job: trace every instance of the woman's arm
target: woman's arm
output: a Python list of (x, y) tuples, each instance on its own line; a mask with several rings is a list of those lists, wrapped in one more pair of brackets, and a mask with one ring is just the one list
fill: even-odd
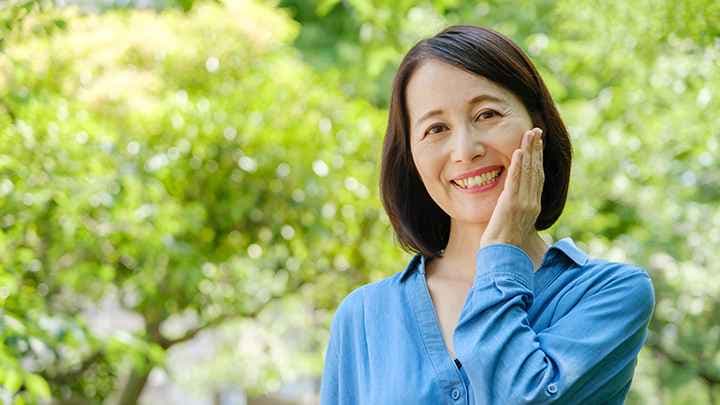
[(533, 302), (533, 263), (523, 250), (513, 244), (493, 244), (481, 248), (476, 255), (477, 262), (476, 279), (467, 299), (454, 334), (454, 346), (473, 387), (477, 404), (532, 404), (555, 403), (570, 404), (586, 402), (603, 403), (630, 383), (637, 356), (646, 338), (647, 326), (654, 308), (654, 292), (650, 278), (644, 270), (616, 263), (607, 263), (618, 268), (607, 272), (610, 277), (598, 279), (597, 285), (583, 293), (575, 307), (565, 316), (546, 329), (536, 333), (529, 325), (526, 311)]
[(335, 347), (335, 339), (331, 334), (325, 356), (324, 370), (321, 381), (320, 398), (320, 402), (322, 405), (329, 404), (340, 404), (340, 384), (339, 361)]
[(340, 350), (348, 341), (352, 339), (353, 320), (362, 319), (362, 299), (361, 292), (362, 288), (358, 288), (346, 296), (337, 308), (332, 320), (328, 345), (325, 355), (324, 372), (321, 380), (320, 401), (321, 405), (357, 404), (361, 402), (359, 394), (357, 373), (363, 368), (361, 364), (354, 364), (354, 359), (347, 357), (352, 355)]

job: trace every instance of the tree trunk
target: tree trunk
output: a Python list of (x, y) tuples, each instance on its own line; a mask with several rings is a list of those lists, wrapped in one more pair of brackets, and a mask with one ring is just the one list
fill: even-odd
[(122, 389), (122, 391), (115, 405), (136, 405), (146, 383), (148, 379), (151, 369), (143, 371), (138, 371), (133, 368), (130, 373)]

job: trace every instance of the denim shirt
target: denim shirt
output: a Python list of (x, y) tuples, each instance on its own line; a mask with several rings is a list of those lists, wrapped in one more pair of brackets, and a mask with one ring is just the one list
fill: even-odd
[(630, 387), (639, 352), (647, 337), (647, 327), (655, 306), (654, 288), (647, 272), (640, 267), (590, 258), (568, 237), (555, 242), (545, 254), (539, 269), (533, 273), (533, 262), (521, 248), (510, 244), (487, 245), (476, 252), (476, 273), (452, 337), (457, 359), (451, 358), (444, 341), (425, 275), (426, 257), (416, 254), (404, 270), (384, 279), (357, 288), (344, 298), (333, 317), (321, 384), (321, 405), (442, 404), (623, 404)]

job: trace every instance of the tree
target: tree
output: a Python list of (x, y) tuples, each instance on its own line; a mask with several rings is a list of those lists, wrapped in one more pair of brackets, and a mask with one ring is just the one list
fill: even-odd
[[(361, 100), (350, 100), (338, 94), (334, 78), (319, 76), (306, 67), (288, 44), (298, 28), (276, 10), (252, 3), (228, 2), (226, 6), (198, 5), (190, 13), (138, 11), (83, 15), (72, 9), (61, 10), (69, 23), (66, 32), (51, 37), (18, 40), (8, 47), (5, 62), (15, 67), (3, 80), (15, 118), (2, 117), (3, 155), (12, 157), (4, 168), (5, 252), (23, 252), (1, 258), (15, 285), (31, 289), (26, 296), (37, 296), (38, 316), (68, 323), (62, 329), (44, 330), (39, 344), (14, 350), (21, 359), (38, 358), (41, 351), (50, 353), (31, 367), (49, 383), (55, 398), (98, 402), (118, 388), (117, 404), (136, 403), (152, 368), (163, 363), (164, 351), (228, 320), (255, 317), (273, 300), (299, 293), (318, 308), (331, 309), (352, 287), (369, 279), (372, 266), (394, 261), (388, 222), (383, 221), (375, 188), (381, 112)], [(141, 317), (143, 328), (130, 335), (118, 334), (105, 341), (84, 325), (83, 309), (111, 293), (126, 310)], [(182, 315), (194, 321), (182, 331), (170, 331), (167, 325)]]

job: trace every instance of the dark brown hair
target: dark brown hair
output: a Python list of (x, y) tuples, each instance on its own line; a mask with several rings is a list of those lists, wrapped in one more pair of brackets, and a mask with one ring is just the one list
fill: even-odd
[(488, 79), (510, 91), (521, 100), (530, 115), (533, 126), (543, 129), (545, 179), (541, 201), (541, 211), (535, 224), (536, 230), (543, 230), (552, 226), (562, 213), (567, 197), (571, 166), (571, 146), (567, 130), (544, 83), (529, 58), (512, 40), (502, 34), (487, 28), (463, 25), (449, 27), (432, 37), (419, 41), (404, 57), (394, 78), (387, 129), (382, 152), (380, 191), (382, 201), (401, 247), (408, 252), (420, 253), (429, 257), (437, 256), (447, 245), (450, 229), (450, 217), (431, 198), (422, 182), (411, 155), (409, 135), (409, 115), (407, 110), (405, 89), (412, 74), (424, 61), (432, 59), (447, 63)]

